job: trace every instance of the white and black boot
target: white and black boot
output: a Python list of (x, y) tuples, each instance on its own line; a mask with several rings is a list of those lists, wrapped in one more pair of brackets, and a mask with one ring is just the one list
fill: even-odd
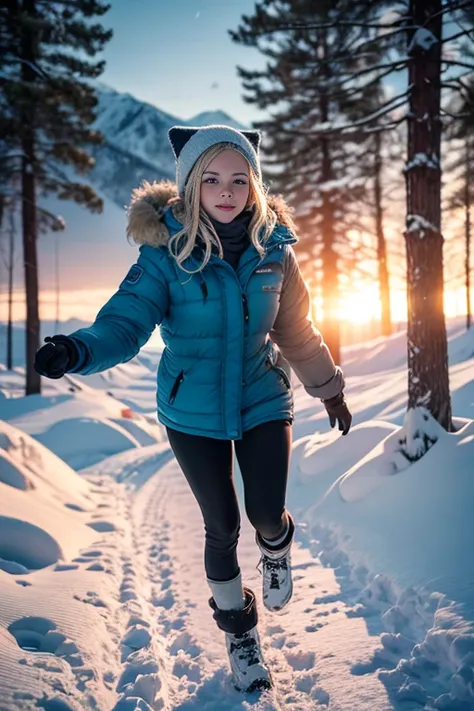
[(209, 601), (210, 606), (213, 610), (213, 616), (219, 628), (225, 632), (227, 648), (234, 686), (238, 691), (251, 692), (270, 689), (272, 685), (270, 673), (263, 659), (257, 627), (258, 620), (255, 595), (249, 588), (244, 587), (244, 608), (239, 610), (219, 610), (213, 597)]
[(271, 611), (281, 611), (288, 603), (292, 597), (293, 587), (291, 565), (291, 547), (295, 529), (294, 520), (288, 512), (288, 529), (281, 539), (274, 545), (270, 542), (263, 539), (260, 534), (256, 531), (256, 541), (261, 553), (261, 557), (257, 567), (262, 574), (262, 596), (265, 607)]

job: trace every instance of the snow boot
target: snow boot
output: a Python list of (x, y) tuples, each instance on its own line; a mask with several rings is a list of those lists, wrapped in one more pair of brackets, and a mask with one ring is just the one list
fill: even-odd
[(257, 627), (258, 620), (255, 595), (249, 588), (244, 587), (245, 607), (240, 610), (221, 610), (217, 607), (214, 598), (210, 597), (209, 604), (213, 611), (213, 616), (219, 628), (225, 632), (227, 650), (229, 658), (234, 687), (239, 691), (250, 692), (270, 689), (272, 685), (270, 673), (263, 659)]
[(256, 532), (256, 541), (261, 553), (261, 557), (257, 567), (262, 574), (262, 596), (265, 607), (271, 611), (281, 611), (288, 603), (292, 597), (293, 589), (291, 566), (291, 548), (295, 527), (293, 517), (288, 513), (289, 526), (287, 535), (278, 548), (272, 548), (269, 543), (264, 541), (258, 532)]

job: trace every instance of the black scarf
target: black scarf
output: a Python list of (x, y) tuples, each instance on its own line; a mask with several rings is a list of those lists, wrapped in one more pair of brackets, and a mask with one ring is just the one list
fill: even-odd
[(253, 209), (243, 210), (234, 220), (229, 223), (223, 223), (212, 218), (210, 219), (214, 227), (221, 242), (224, 254), (223, 259), (235, 269), (236, 269), (241, 256), (250, 244), (250, 238), (248, 232), (249, 224), (253, 215)]

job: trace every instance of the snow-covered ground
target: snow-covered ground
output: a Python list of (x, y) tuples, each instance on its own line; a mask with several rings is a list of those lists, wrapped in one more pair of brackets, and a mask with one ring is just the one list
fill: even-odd
[[(296, 418), (288, 505), (298, 520), (294, 560), (295, 593), (292, 602), (282, 613), (271, 615), (259, 604), (264, 653), (273, 670), (275, 690), (263, 694), (241, 695), (231, 687), (222, 635), (211, 618), (203, 569), (203, 533), (199, 510), (170, 452), (164, 431), (155, 416), (155, 376), (160, 348), (145, 347), (134, 361), (92, 377), (68, 376), (58, 381), (43, 380), (43, 395), (22, 398), (24, 372), (19, 366), (10, 374), (0, 365), (0, 711), (43, 709), (53, 711), (248, 710), (329, 711), (469, 711), (474, 709), (474, 550), (474, 335), (453, 324), (450, 329), (451, 384), (456, 433), (439, 432), (434, 422), (423, 423), (437, 441), (423, 458), (411, 465), (400, 453), (406, 403), (405, 334), (346, 349), (347, 394), (355, 416), (353, 429), (345, 439), (329, 429), (323, 407), (296, 385)], [(258, 556), (251, 529), (245, 517), (239, 551), (246, 584), (259, 591)]]

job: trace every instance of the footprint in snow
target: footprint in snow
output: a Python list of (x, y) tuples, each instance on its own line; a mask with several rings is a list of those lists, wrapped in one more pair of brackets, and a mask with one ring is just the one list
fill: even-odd
[(90, 669), (83, 668), (83, 659), (76, 644), (64, 634), (58, 631), (55, 623), (47, 618), (35, 617), (25, 617), (15, 621), (8, 627), (8, 631), (15, 639), (20, 648), (34, 655), (39, 655), (37, 659), (32, 656), (20, 661), (20, 663), (36, 667), (48, 672), (58, 673), (65, 672), (64, 663), (68, 664), (74, 672), (79, 690), (83, 691), (88, 683), (94, 676), (94, 672)]
[(108, 521), (99, 520), (97, 521), (89, 522), (87, 525), (94, 530), (101, 533), (112, 532), (117, 530), (114, 524)]
[(202, 652), (202, 648), (196, 644), (191, 636), (187, 631), (183, 631), (175, 637), (169, 646), (169, 653), (173, 656), (177, 656), (182, 652), (186, 653), (188, 657), (193, 658), (199, 656)]
[(86, 604), (90, 604), (96, 607), (108, 609), (108, 605), (99, 597), (97, 593), (93, 591), (86, 592), (86, 597), (82, 598), (78, 595), (74, 595), (73, 598), (77, 600)]
[(36, 702), (36, 707), (45, 711), (79, 711), (80, 707), (73, 702), (61, 695), (61, 696), (56, 695), (48, 698), (45, 694), (42, 699)]
[(132, 600), (137, 600), (137, 596), (134, 589), (134, 586), (129, 584), (122, 584), (120, 590), (120, 602), (123, 603), (128, 602)]
[(103, 565), (99, 563), (95, 563), (91, 565), (90, 565), (85, 569), (88, 571), (104, 571), (105, 569)]
[(185, 676), (191, 681), (198, 683), (201, 681), (201, 671), (199, 665), (195, 663), (191, 662), (185, 658), (180, 658), (178, 657), (174, 663), (172, 672), (175, 677), (181, 678)]
[(285, 656), (288, 663), (293, 669), (295, 671), (308, 671), (313, 669), (315, 665), (315, 653), (311, 651), (298, 650), (293, 652), (286, 652)]
[(266, 634), (271, 636), (276, 634), (280, 634), (284, 632), (284, 630), (281, 626), (277, 625), (278, 626), (268, 626), (266, 629)]
[(286, 642), (286, 636), (284, 635), (278, 635), (280, 636), (275, 636), (273, 637), (271, 642), (271, 646), (276, 649), (281, 649), (285, 646)]
[(165, 593), (157, 597), (153, 596), (152, 603), (155, 607), (162, 607), (166, 609), (171, 609), (175, 603), (175, 599), (173, 594), (171, 590), (167, 590)]
[(317, 631), (325, 626), (321, 623), (316, 623), (318, 624), (310, 625), (309, 625), (305, 627), (305, 631), (309, 633), (317, 632)]
[(324, 594), (324, 593), (328, 591), (323, 591), (323, 596), (316, 597), (313, 601), (314, 605), (340, 602), (340, 596), (336, 594)]

